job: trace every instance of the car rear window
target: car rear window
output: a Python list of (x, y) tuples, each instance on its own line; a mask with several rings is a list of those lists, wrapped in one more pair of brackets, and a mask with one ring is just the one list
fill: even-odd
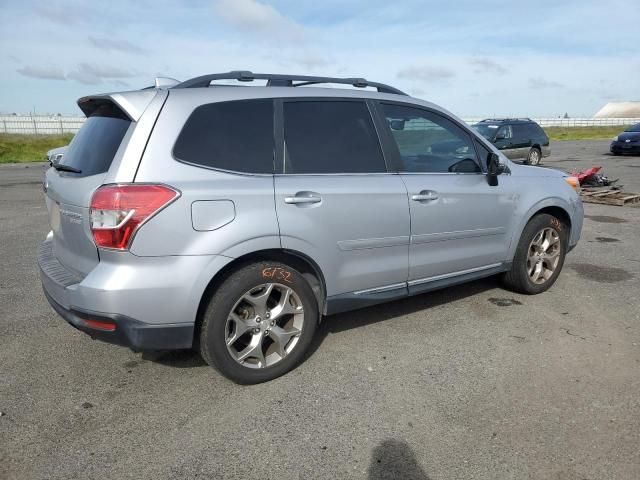
[(361, 173), (370, 173), (385, 172), (386, 168), (378, 138), (368, 109), (365, 103), (360, 101), (285, 101), (284, 108), (285, 165), (283, 173), (294, 174)]
[(81, 174), (71, 174), (84, 177), (107, 172), (120, 145), (132, 121), (113, 103), (106, 103), (101, 105), (89, 116), (71, 142), (59, 163), (81, 170)]
[(258, 99), (205, 104), (195, 109), (186, 122), (174, 146), (173, 153), (176, 159), (199, 166), (245, 173), (268, 174), (274, 171), (273, 101), (269, 99)]

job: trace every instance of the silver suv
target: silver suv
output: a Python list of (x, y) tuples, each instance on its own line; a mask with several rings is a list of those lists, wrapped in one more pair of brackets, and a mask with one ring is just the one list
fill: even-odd
[[(61, 159), (46, 172), (44, 187), (51, 228), (38, 257), (45, 295), (55, 310), (73, 326), (98, 339), (139, 350), (197, 348), (207, 362), (237, 383), (256, 383), (279, 377), (302, 361), (322, 316), (385, 302), (500, 273), (509, 288), (529, 295), (543, 292), (553, 284), (561, 271), (565, 255), (579, 240), (584, 215), (575, 180), (556, 170), (515, 165), (455, 116), (433, 104), (410, 97), (395, 88), (363, 80), (234, 72), (202, 76), (176, 85), (160, 80), (156, 88), (83, 97), (77, 102), (88, 118)], [(227, 79), (267, 82), (260, 86), (232, 86), (215, 84)], [(347, 84), (356, 88), (311, 88), (317, 84)]]

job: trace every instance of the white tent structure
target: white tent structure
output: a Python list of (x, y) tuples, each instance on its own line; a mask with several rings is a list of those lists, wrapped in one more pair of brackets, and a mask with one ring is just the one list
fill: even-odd
[(598, 111), (594, 116), (594, 118), (640, 118), (640, 101), (627, 101), (625, 102), (609, 102)]

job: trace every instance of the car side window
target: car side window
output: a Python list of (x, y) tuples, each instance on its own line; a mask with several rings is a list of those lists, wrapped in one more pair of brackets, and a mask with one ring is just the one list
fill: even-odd
[(530, 131), (527, 129), (525, 124), (517, 124), (512, 126), (513, 132), (513, 138), (514, 138), (520, 141), (524, 141), (530, 139), (531, 135), (530, 136)]
[(273, 101), (269, 99), (258, 99), (215, 103), (202, 105), (195, 109), (188, 119), (178, 137), (173, 149), (173, 153), (176, 159), (200, 166), (246, 173), (265, 174), (274, 173)]
[(438, 173), (481, 173), (477, 160), (471, 136), (449, 119), (435, 113), (416, 108), (391, 104), (382, 104), (387, 125), (398, 148), (400, 159), (399, 170), (403, 172)]
[(496, 137), (496, 139), (512, 139), (513, 137), (513, 131), (511, 126), (509, 125), (503, 125), (498, 131)]
[(285, 148), (284, 173), (291, 174), (371, 173), (387, 172), (386, 166), (377, 134), (368, 107), (364, 101), (296, 101), (283, 102)]

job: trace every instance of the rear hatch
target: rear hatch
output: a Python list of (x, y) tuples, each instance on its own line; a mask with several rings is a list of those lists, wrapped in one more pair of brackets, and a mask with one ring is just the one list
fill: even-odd
[(52, 245), (53, 253), (62, 265), (80, 277), (86, 276), (99, 262), (99, 254), (92, 237), (89, 220), (89, 208), (93, 192), (102, 184), (119, 150), (126, 148), (128, 134), (135, 126), (135, 122), (114, 102), (107, 98), (85, 100), (92, 103), (81, 106), (87, 115), (87, 119), (68, 147), (65, 153), (56, 165), (57, 169), (53, 167), (46, 172), (44, 186), (51, 228), (53, 232)]

